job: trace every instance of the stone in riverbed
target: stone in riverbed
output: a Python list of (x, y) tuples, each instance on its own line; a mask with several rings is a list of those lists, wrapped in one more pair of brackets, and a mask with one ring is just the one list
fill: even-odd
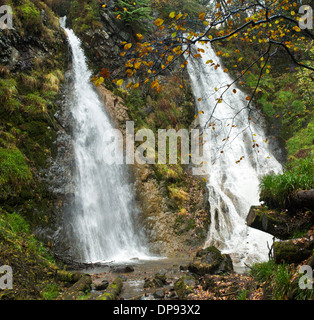
[(197, 252), (195, 257), (188, 267), (189, 271), (200, 276), (207, 274), (220, 274), (234, 271), (233, 270), (233, 266), (231, 258), (228, 254), (222, 254), (218, 249), (213, 246), (201, 250)]
[(134, 267), (130, 265), (121, 265), (117, 266), (114, 266), (111, 271), (113, 273), (127, 273), (134, 272)]
[(189, 275), (185, 275), (180, 278), (180, 279), (176, 281), (174, 285), (174, 289), (179, 299), (183, 299), (186, 298), (187, 295), (192, 292), (193, 289), (196, 285), (196, 280), (193, 276)]
[(98, 290), (104, 290), (108, 287), (109, 283), (109, 281), (104, 279), (104, 280), (101, 281), (101, 283), (96, 283), (95, 285), (95, 289)]

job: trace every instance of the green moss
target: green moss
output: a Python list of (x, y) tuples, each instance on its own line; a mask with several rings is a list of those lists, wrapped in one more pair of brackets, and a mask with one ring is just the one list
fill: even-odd
[(11, 265), (13, 272), (13, 276), (14, 282), (13, 289), (8, 289), (1, 292), (3, 293), (0, 299), (42, 299), (41, 289), (45, 292), (48, 283), (57, 285), (58, 284), (54, 276), (57, 269), (54, 261), (49, 253), (35, 237), (32, 233), (30, 226), (26, 220), (20, 215), (14, 212), (10, 214), (0, 209), (0, 245), (1, 249), (0, 260), (0, 265)]
[(283, 174), (276, 174), (278, 175), (270, 174), (265, 176), (261, 179), (260, 188), (260, 199), (265, 202), (265, 204), (271, 207), (278, 208), (276, 207), (285, 208), (292, 192), (299, 190), (308, 190), (314, 188), (313, 176), (314, 168), (314, 162), (311, 153), (307, 158), (303, 159), (296, 159), (288, 164)]
[(195, 279), (193, 276), (187, 275), (183, 275), (174, 285), (174, 289), (176, 292), (179, 298), (180, 299), (184, 299), (190, 293), (191, 293), (195, 285)]
[(13, 79), (0, 79), (0, 102), (3, 107), (3, 110), (0, 109), (0, 113), (2, 113), (1, 111), (7, 112), (8, 111), (12, 112), (13, 111), (17, 110), (20, 108), (20, 104), (18, 100), (17, 99), (18, 95), (17, 82)]
[(23, 4), (17, 7), (16, 9), (18, 12), (19, 19), (20, 19), (24, 29), (28, 31), (28, 30), (32, 30), (32, 32), (38, 32), (42, 31), (43, 27), (42, 19), (41, 18), (39, 9), (36, 7), (34, 3), (28, 0), (25, 0)]
[(32, 174), (30, 169), (28, 166), (27, 161), (23, 154), (19, 150), (15, 148), (0, 148), (0, 184), (1, 196), (4, 200), (9, 196), (14, 196), (21, 192), (22, 188), (30, 184), (32, 180)]
[(118, 277), (107, 287), (106, 292), (101, 295), (102, 296), (97, 297), (97, 300), (116, 300), (121, 292), (122, 291), (123, 283), (121, 278), (119, 277)]
[(302, 149), (307, 149), (307, 153), (314, 150), (314, 121), (311, 121), (307, 126), (306, 128), (303, 128), (295, 133), (294, 136), (287, 141), (287, 146), (289, 155), (294, 155), (299, 151)]
[(54, 283), (49, 283), (42, 289), (41, 294), (44, 300), (55, 300), (58, 296), (61, 290), (60, 286), (58, 284)]
[(71, 5), (69, 17), (71, 21), (74, 32), (81, 35), (85, 31), (102, 27), (101, 22), (100, 24), (99, 4), (97, 0), (74, 0)]

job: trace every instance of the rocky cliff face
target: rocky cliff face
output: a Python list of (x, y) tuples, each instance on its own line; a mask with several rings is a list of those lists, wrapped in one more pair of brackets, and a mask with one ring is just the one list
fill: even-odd
[[(31, 223), (45, 225), (49, 219), (47, 212), (51, 209), (51, 195), (48, 190), (48, 185), (44, 182), (45, 170), (49, 167), (51, 160), (57, 154), (57, 149), (54, 143), (58, 131), (60, 127), (54, 116), (59, 107), (56, 103), (67, 65), (67, 55), (66, 38), (63, 32), (59, 27), (57, 19), (49, 7), (42, 3), (37, 6), (30, 1), (14, 6), (14, 29), (0, 30), (0, 71), (1, 75), (0, 84), (1, 97), (0, 118), (0, 129), (2, 137), (10, 137), (10, 139), (1, 139), (1, 150), (7, 163), (1, 162), (1, 169), (9, 179), (5, 186), (1, 184), (1, 193), (4, 195), (0, 202), (5, 201), (2, 205), (11, 211), (18, 211), (32, 218)], [(22, 162), (10, 161), (10, 150), (14, 150), (23, 160)], [(25, 161), (24, 169), (30, 172), (27, 179), (20, 176), (23, 161)], [(32, 29), (28, 19), (34, 19), (34, 25)]]

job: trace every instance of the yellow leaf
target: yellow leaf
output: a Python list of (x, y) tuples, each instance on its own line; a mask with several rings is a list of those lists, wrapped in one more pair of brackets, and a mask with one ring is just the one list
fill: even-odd
[(136, 34), (137, 38), (140, 40), (142, 40), (143, 39), (143, 35), (141, 34)]
[(177, 20), (178, 20), (184, 15), (180, 13), (181, 14), (179, 14), (174, 18)]
[(151, 83), (151, 88), (154, 89), (152, 88), (156, 88), (160, 85), (159, 84), (158, 80), (156, 80)]
[(126, 88), (128, 89), (134, 84), (132, 82), (129, 82)]
[(171, 12), (169, 15), (169, 18), (174, 18), (176, 14), (175, 12)]
[(128, 43), (124, 45), (124, 50), (127, 50), (131, 48), (132, 47), (132, 43)]
[(123, 83), (124, 82), (123, 79), (119, 79), (121, 80), (118, 80), (116, 84), (118, 85), (116, 86), (121, 86)]
[(164, 22), (164, 20), (160, 19), (155, 19), (157, 20), (153, 23), (157, 26), (161, 26)]
[(102, 77), (98, 78), (95, 82), (95, 86), (97, 87), (103, 83), (104, 82), (104, 78)]
[(205, 13), (204, 12), (200, 12), (199, 15), (199, 20), (204, 20), (205, 16)]
[(240, 57), (238, 60), (238, 62), (241, 62), (243, 59), (243, 57)]
[(167, 61), (170, 62), (172, 61), (174, 57), (171, 55), (169, 57), (168, 55)]
[(301, 30), (300, 27), (296, 26), (292, 28), (294, 30), (298, 32), (302, 31)]
[(134, 62), (134, 67), (135, 69), (139, 69), (141, 65), (141, 62), (136, 62), (135, 64)]

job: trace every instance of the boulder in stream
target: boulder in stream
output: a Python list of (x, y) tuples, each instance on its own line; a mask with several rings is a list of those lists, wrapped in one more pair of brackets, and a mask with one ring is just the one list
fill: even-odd
[(197, 252), (195, 257), (188, 267), (188, 270), (192, 273), (202, 276), (206, 274), (220, 274), (234, 271), (233, 270), (233, 266), (232, 261), (230, 255), (226, 254), (222, 254), (216, 247), (210, 246)]

